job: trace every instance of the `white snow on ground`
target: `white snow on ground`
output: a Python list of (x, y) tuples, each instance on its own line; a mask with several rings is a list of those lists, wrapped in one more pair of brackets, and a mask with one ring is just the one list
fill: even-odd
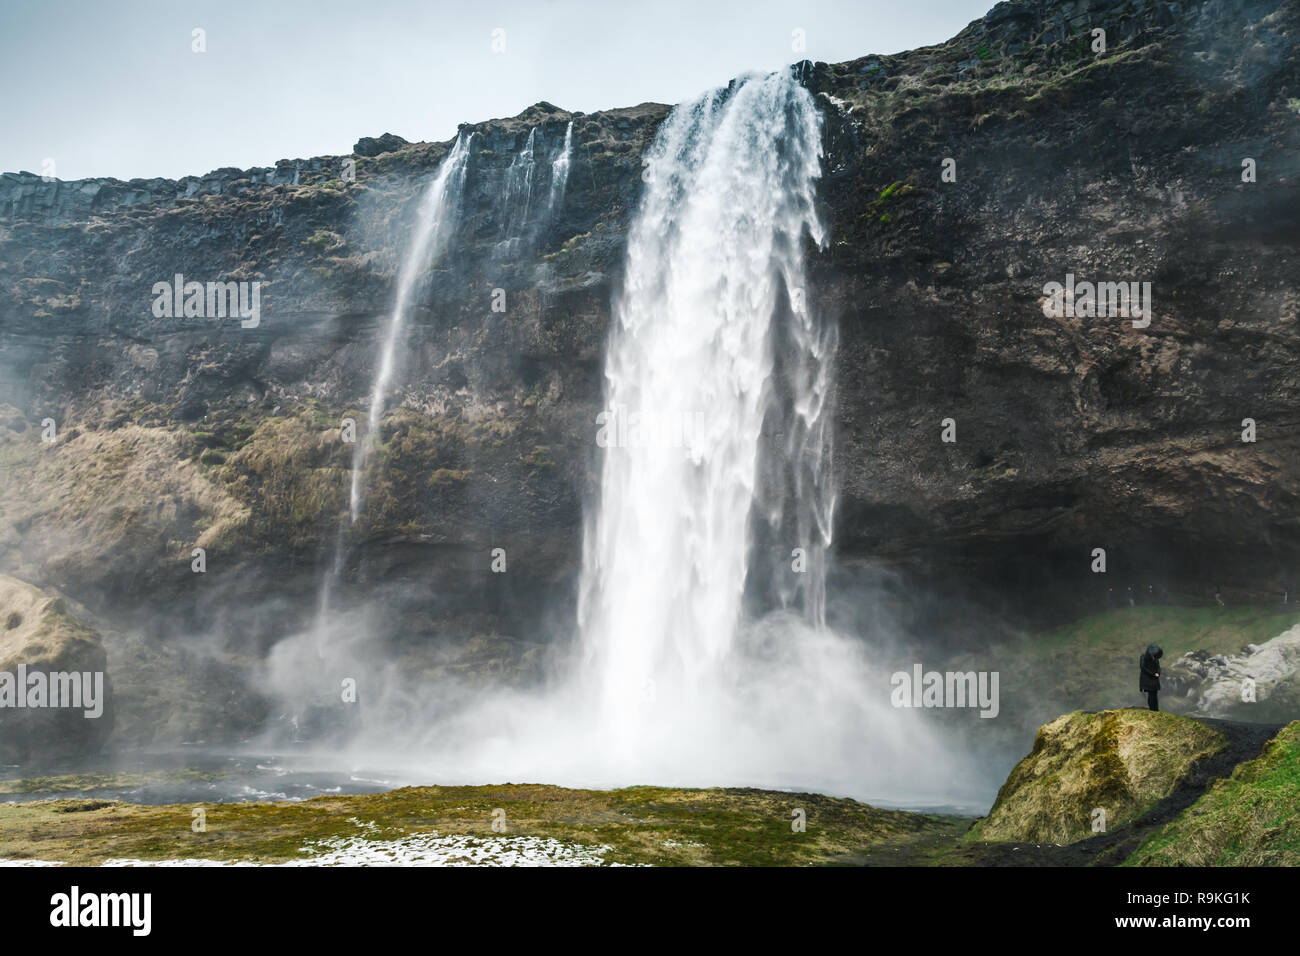
[[(375, 840), (358, 837), (334, 838), (313, 842), (303, 849), (305, 858), (277, 865), (291, 866), (587, 866), (604, 864), (603, 855), (612, 847), (566, 844), (555, 839), (526, 836), (514, 837), (483, 837), (461, 834), (441, 836), (435, 833), (414, 835), (392, 840)], [(166, 866), (233, 865), (220, 861), (178, 860), (156, 861), (114, 859), (105, 862), (104, 866)]]
[[(251, 866), (263, 865), (296, 867), (339, 866), (588, 866), (607, 865), (602, 857), (612, 848), (604, 845), (592, 846), (564, 843), (555, 839), (526, 836), (499, 836), (485, 837), (463, 834), (440, 836), (436, 833), (422, 833), (391, 840), (377, 840), (358, 837), (341, 837), (311, 842), (301, 849), (305, 858), (278, 864), (260, 864), (248, 861), (229, 861), (181, 858), (156, 861), (122, 858), (109, 859), (101, 865), (108, 867), (156, 866), (162, 867)], [(60, 862), (0, 859), (0, 866), (57, 866)]]
[(0, 866), (9, 867), (41, 867), (60, 866), (65, 864), (58, 861), (26, 860), (27, 859), (8, 859), (0, 858)]

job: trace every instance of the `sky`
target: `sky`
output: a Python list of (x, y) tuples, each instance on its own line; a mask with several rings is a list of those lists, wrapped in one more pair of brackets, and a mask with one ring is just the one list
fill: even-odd
[[(0, 126), (0, 171), (26, 170), (67, 180), (106, 175), (123, 179), (199, 175), (220, 167), (271, 166), (277, 160), (349, 153), (358, 138), (392, 132), (413, 141), (453, 138), (458, 124), (515, 115), (539, 100), (582, 113), (652, 101), (676, 104), (748, 71), (774, 69), (803, 58), (836, 62), (941, 43), (992, 8), (994, 0), (506, 0), (0, 0), (0, 88), (5, 91)], [(796, 29), (803, 31), (805, 50), (794, 51)]]

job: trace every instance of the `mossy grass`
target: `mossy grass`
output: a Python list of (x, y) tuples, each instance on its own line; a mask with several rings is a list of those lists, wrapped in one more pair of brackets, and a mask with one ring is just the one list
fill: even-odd
[(964, 839), (1066, 844), (1092, 836), (1098, 809), (1102, 811), (1107, 831), (1140, 817), (1175, 789), (1197, 761), (1221, 751), (1228, 744), (1225, 735), (1199, 722), (1173, 714), (1136, 710), (1110, 710), (1095, 714), (1077, 712), (1060, 717), (1040, 728), (1031, 753), (1017, 764), (1004, 783), (988, 816), (974, 826)]
[(1211, 866), (1300, 866), (1300, 720), (1283, 728), (1256, 759), (1239, 765), (1229, 778), (1215, 781), (1208, 790), (1179, 816), (1147, 837), (1126, 861), (1125, 865)]
[[(493, 840), (493, 811), (505, 810), (506, 836), (530, 835), (580, 845), (610, 847), (605, 862), (665, 865), (790, 865), (858, 863), (874, 853), (891, 852), (913, 840), (949, 842), (970, 820), (879, 809), (850, 799), (749, 789), (680, 789), (643, 786), (609, 791), (575, 790), (529, 783), (470, 787), (408, 787), (380, 794), (324, 797), (297, 803), (205, 804), (207, 832), (193, 833), (190, 804), (151, 807), (104, 801), (58, 800), (0, 805), (0, 858), (49, 860), (92, 865), (111, 858), (243, 860), (270, 863), (304, 859), (314, 842), (334, 838), (390, 840), (421, 833), (480, 835)], [(806, 814), (806, 831), (792, 829), (796, 809)], [(47, 779), (40, 785), (50, 790), (58, 785)]]

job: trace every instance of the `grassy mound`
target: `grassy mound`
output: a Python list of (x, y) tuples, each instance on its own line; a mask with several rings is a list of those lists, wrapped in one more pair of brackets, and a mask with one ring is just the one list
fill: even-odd
[(104, 656), (96, 634), (69, 614), (59, 599), (18, 579), (0, 574), (0, 671), (14, 671), (20, 663), (34, 669), (49, 670), (84, 668), (104, 669)]
[[(28, 688), (19, 684), (20, 667), (45, 674), (60, 672), (105, 673), (107, 659), (98, 634), (71, 615), (61, 599), (15, 578), (0, 574), (0, 668), (9, 693), (26, 697)], [(12, 699), (0, 712), (0, 762), (29, 759), (34, 755), (44, 756), (80, 753), (98, 748), (112, 728), (112, 716), (107, 704), (109, 691), (106, 678), (101, 678), (98, 719), (85, 719), (85, 708), (61, 707), (16, 708)]]
[[(859, 863), (874, 852), (883, 856), (912, 841), (955, 838), (967, 820), (879, 809), (848, 799), (747, 789), (691, 790), (640, 786), (614, 791), (571, 790), (552, 786), (507, 784), (498, 786), (406, 788), (374, 795), (323, 797), (297, 803), (206, 804), (206, 832), (193, 832), (191, 805), (141, 806), (102, 800), (54, 800), (0, 805), (0, 859), (35, 859), (91, 866), (113, 858), (239, 860), (266, 863), (310, 860), (319, 848), (343, 841), (397, 841), (428, 837), (468, 837), (479, 844), (530, 837), (560, 843), (575, 850), (600, 849), (603, 863), (671, 865), (781, 865)], [(802, 811), (805, 830), (792, 829), (796, 810)], [(504, 830), (493, 830), (493, 819), (504, 820)]]
[(1222, 734), (1196, 721), (1165, 713), (1136, 710), (1115, 710), (1092, 714), (1076, 712), (1057, 718), (1039, 729), (1032, 752), (1017, 764), (1002, 787), (988, 816), (970, 830), (969, 839), (1067, 844), (1093, 835), (1095, 810), (1102, 809), (1107, 831), (1138, 817), (1171, 792), (1197, 759), (1219, 752), (1227, 743)]
[(1147, 838), (1127, 861), (1126, 865), (1248, 866), (1253, 865), (1300, 866), (1300, 748), (1300, 720), (1282, 729), (1257, 759), (1240, 765), (1228, 779), (1215, 781), (1207, 792), (1182, 814)]

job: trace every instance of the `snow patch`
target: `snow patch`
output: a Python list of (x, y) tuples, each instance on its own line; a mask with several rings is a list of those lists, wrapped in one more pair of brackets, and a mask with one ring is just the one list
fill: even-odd
[[(570, 844), (554, 839), (529, 836), (500, 836), (486, 837), (464, 834), (441, 836), (433, 832), (412, 835), (390, 840), (378, 840), (361, 837), (338, 837), (310, 842), (300, 850), (305, 858), (277, 864), (192, 858), (157, 860), (114, 858), (103, 862), (103, 867), (223, 867), (276, 866), (299, 867), (339, 866), (442, 866), (461, 867), (484, 866), (618, 866), (603, 859), (611, 846)], [(0, 859), (0, 866), (59, 866), (62, 862)]]

